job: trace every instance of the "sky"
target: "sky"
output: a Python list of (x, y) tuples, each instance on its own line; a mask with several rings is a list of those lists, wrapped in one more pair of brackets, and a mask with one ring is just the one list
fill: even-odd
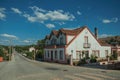
[(111, 36), (120, 35), (120, 0), (0, 0), (0, 44), (7, 45), (11, 45), (9, 44), (16, 45), (24, 45), (35, 44), (37, 41), (38, 40), (44, 39), (46, 35), (50, 34), (51, 30), (57, 30), (61, 28), (71, 28), (71, 29), (80, 27), (86, 25), (92, 31), (90, 32), (94, 32), (94, 28), (97, 27), (98, 29), (99, 37), (104, 37)]

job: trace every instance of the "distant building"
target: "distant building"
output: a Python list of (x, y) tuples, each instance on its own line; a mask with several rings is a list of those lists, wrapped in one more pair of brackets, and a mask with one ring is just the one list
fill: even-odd
[(31, 52), (35, 51), (35, 48), (34, 47), (30, 47), (29, 50), (29, 52)]
[(107, 58), (105, 57), (111, 54), (111, 47), (108, 45), (107, 45), (101, 41), (97, 39), (98, 31), (97, 33), (97, 28), (95, 28), (95, 35), (93, 35), (91, 31), (85, 26), (83, 27), (82, 27), (74, 29), (70, 30), (72, 29), (61, 29), (57, 31), (58, 30), (55, 30), (51, 31), (50, 35), (48, 35), (45, 37), (45, 41), (44, 56), (44, 60), (49, 61), (57, 62), (62, 63), (67, 63), (67, 60), (68, 62), (71, 56), (73, 60), (81, 60), (82, 58), (86, 58), (86, 59), (92, 55), (93, 55), (99, 58)]

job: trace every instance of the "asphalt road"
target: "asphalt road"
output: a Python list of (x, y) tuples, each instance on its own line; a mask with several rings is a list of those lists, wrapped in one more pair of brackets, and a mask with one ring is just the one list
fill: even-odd
[(16, 53), (14, 53), (12, 61), (6, 62), (0, 62), (0, 80), (120, 80), (120, 71), (111, 70), (97, 69), (93, 68), (79, 67), (72, 66), (59, 64), (55, 63), (51, 63), (43, 62), (33, 61), (26, 58)]

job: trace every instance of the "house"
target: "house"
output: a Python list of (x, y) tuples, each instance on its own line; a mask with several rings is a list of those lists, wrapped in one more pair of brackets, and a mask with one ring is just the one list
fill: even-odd
[(92, 55), (93, 55), (99, 58), (106, 58), (106, 56), (110, 55), (111, 51), (111, 47), (110, 46), (105, 44), (97, 39), (97, 28), (95, 28), (95, 34), (94, 36), (90, 30), (89, 30), (87, 26), (84, 26), (79, 28), (73, 29), (65, 29), (63, 28), (59, 30), (55, 30), (51, 31), (50, 35), (48, 35), (45, 37), (45, 41), (44, 56), (44, 60), (46, 61), (50, 61), (62, 63), (67, 63), (72, 57), (72, 60), (80, 60), (84, 58), (88, 58)]
[(112, 46), (111, 49), (113, 57), (117, 59), (119, 62), (120, 60), (120, 46), (118, 45), (114, 45), (116, 46)]
[(29, 50), (29, 52), (31, 52), (35, 51), (35, 48), (34, 47), (30, 47)]

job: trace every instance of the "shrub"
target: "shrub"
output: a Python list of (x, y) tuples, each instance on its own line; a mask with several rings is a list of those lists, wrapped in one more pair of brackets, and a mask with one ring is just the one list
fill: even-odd
[(92, 58), (91, 60), (90, 58), (90, 63), (94, 63), (97, 62), (96, 58)]
[(73, 65), (77, 66), (79, 63), (79, 61), (73, 61)]
[(29, 59), (33, 59), (33, 54), (35, 53), (31, 52), (26, 52), (27, 56)]

